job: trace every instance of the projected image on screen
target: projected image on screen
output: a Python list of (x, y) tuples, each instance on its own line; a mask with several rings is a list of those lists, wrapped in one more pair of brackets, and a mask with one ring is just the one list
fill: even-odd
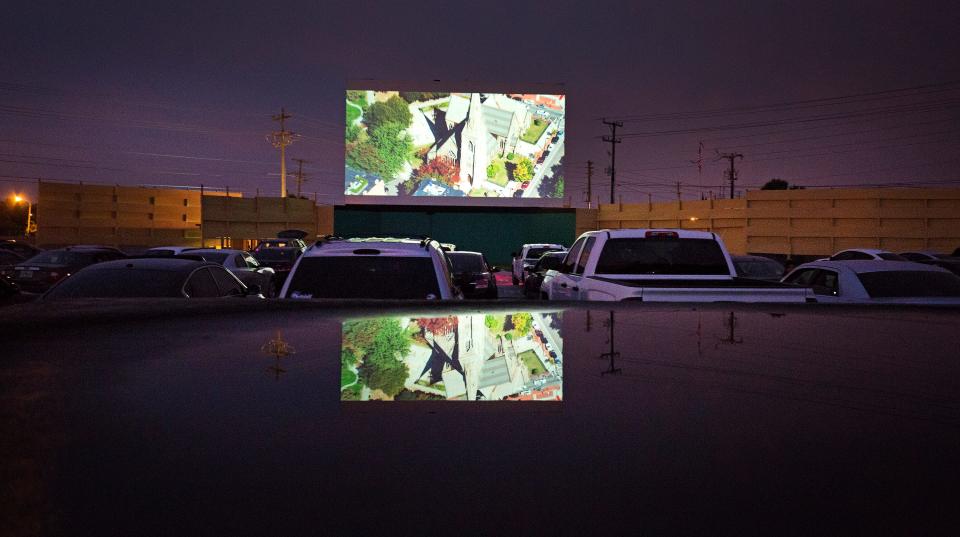
[(435, 317), (385, 317), (351, 320), (343, 322), (341, 361), (341, 401), (391, 400), (532, 401), (562, 401), (562, 340), (560, 334), (560, 312), (519, 313), (470, 314)]
[(562, 198), (564, 194), (563, 172), (565, 95), (415, 92), (348, 90), (346, 94), (345, 195), (523, 198)]

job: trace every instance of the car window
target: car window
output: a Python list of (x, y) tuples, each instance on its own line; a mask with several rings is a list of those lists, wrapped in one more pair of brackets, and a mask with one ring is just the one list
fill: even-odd
[(62, 250), (56, 250), (43, 252), (25, 261), (24, 264), (42, 264), (65, 265), (75, 265), (88, 264), (95, 261), (94, 255), (88, 253), (74, 252)]
[(897, 254), (884, 252), (877, 254), (881, 259), (891, 261), (906, 261), (907, 259)]
[(286, 296), (290, 298), (358, 298), (381, 299), (413, 299), (440, 298), (440, 282), (432, 257), (368, 256), (324, 256), (320, 257), (306, 257), (302, 259), (290, 282)]
[(587, 237), (582, 237), (574, 243), (558, 270), (569, 273), (573, 271), (574, 267), (579, 255), (581, 249)]
[(545, 255), (540, 258), (535, 268), (535, 271), (544, 271), (558, 268), (562, 263), (564, 256), (556, 255)]
[(248, 268), (257, 268), (260, 266), (256, 259), (248, 254), (243, 254), (242, 257), (245, 263)]
[(182, 297), (180, 291), (183, 280), (182, 274), (175, 271), (135, 269), (123, 267), (119, 268), (88, 270), (82, 270), (71, 276), (49, 291), (44, 299), (65, 298), (128, 298), (151, 297)]
[(453, 271), (458, 273), (463, 272), (484, 272), (485, 270), (483, 259), (481, 255), (476, 255), (451, 252), (446, 254), (452, 264)]
[(237, 255), (234, 259), (234, 266), (237, 268), (248, 268), (248, 266), (246, 261), (242, 255)]
[(892, 297), (953, 297), (960, 296), (960, 277), (954, 274), (938, 271), (880, 271), (857, 274), (860, 280), (868, 294), (873, 298)]
[(240, 282), (229, 271), (224, 268), (218, 267), (210, 267), (209, 269), (212, 273), (217, 284), (220, 290), (219, 296), (238, 295), (244, 294), (243, 288)]
[(558, 251), (558, 248), (552, 247), (537, 247), (531, 248), (527, 251), (525, 258), (529, 260), (532, 259), (537, 259), (545, 253), (552, 251)]
[(812, 287), (815, 294), (824, 295), (830, 295), (835, 296), (839, 295), (839, 287), (838, 276), (836, 272), (829, 270), (820, 270), (813, 279), (812, 283)]
[(578, 274), (582, 274), (584, 271), (585, 265), (589, 259), (593, 247), (596, 241), (596, 236), (588, 238), (588, 239), (585, 243), (579, 256), (576, 265), (573, 270), (573, 273)]
[(730, 275), (730, 270), (726, 258), (718, 242), (712, 239), (700, 239), (669, 237), (650, 237), (648, 238), (618, 238), (607, 240), (601, 252), (595, 270), (596, 274), (688, 274), (711, 275)]
[(185, 286), (185, 291), (188, 296), (195, 298), (204, 298), (221, 296), (219, 288), (213, 276), (207, 268), (200, 268), (193, 273), (188, 280)]
[(795, 271), (784, 280), (787, 283), (804, 286), (811, 286), (814, 278), (819, 271), (819, 269), (808, 268)]

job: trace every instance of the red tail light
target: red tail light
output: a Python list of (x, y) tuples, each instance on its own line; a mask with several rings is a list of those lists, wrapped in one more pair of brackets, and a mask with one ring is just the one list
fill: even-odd
[(648, 231), (644, 234), (646, 238), (678, 238), (679, 236), (677, 232), (673, 231)]

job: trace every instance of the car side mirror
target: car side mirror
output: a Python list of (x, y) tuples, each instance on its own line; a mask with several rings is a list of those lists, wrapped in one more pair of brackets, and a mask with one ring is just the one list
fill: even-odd
[(492, 266), (488, 268), (491, 273), (495, 273), (500, 271), (502, 270), (498, 267), (496, 266)]

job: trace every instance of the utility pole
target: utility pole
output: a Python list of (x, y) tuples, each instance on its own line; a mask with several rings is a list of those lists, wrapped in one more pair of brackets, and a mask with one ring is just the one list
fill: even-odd
[(287, 197), (286, 182), (286, 172), (285, 147), (292, 144), (299, 135), (285, 129), (285, 120), (293, 117), (285, 112), (285, 108), (281, 108), (281, 114), (272, 116), (273, 121), (278, 121), (280, 125), (280, 130), (274, 132), (267, 136), (267, 140), (276, 148), (280, 149), (281, 175), (281, 197)]
[(302, 185), (306, 180), (306, 176), (303, 172), (303, 164), (311, 162), (303, 159), (292, 159), (293, 161), (298, 163), (298, 168), (296, 176), (297, 186), (297, 197), (300, 198)]
[(678, 203), (682, 202), (681, 201), (681, 181), (676, 181), (676, 192)]
[(724, 154), (719, 154), (716, 160), (727, 159), (730, 163), (730, 167), (728, 171), (728, 177), (730, 184), (730, 199), (734, 199), (734, 183), (736, 179), (735, 159), (740, 158), (744, 158), (743, 154), (737, 153), (722, 153)]
[(602, 123), (611, 127), (611, 136), (603, 136), (602, 140), (611, 144), (611, 164), (609, 172), (611, 180), (610, 201), (611, 204), (615, 203), (615, 152), (616, 144), (621, 143), (622, 139), (616, 137), (616, 129), (623, 126), (623, 121), (608, 121), (603, 118)]
[(592, 183), (593, 163), (590, 159), (587, 162), (587, 209), (592, 208)]

